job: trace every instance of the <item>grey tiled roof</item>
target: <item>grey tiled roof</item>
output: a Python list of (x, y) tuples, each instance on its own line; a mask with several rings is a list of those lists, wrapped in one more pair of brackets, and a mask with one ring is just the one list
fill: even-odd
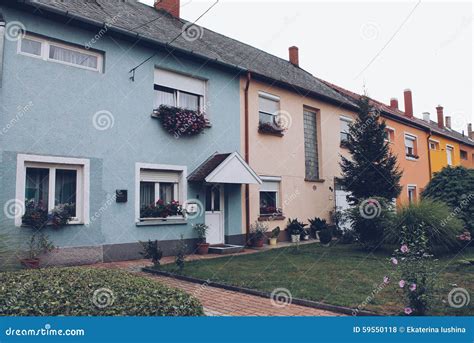
[[(257, 74), (295, 87), (305, 97), (309, 92), (340, 104), (350, 106), (355, 106), (351, 102), (304, 70), (295, 66), (288, 61), (275, 56), (256, 48), (205, 28), (199, 27), (202, 31), (202, 37), (192, 41), (185, 39), (181, 36), (174, 41), (171, 46), (232, 66), (241, 68)], [(139, 34), (163, 44), (170, 42), (182, 32), (183, 26), (188, 22), (182, 19), (177, 19), (146, 5), (133, 0), (25, 0), (43, 10), (56, 10), (67, 11), (69, 15), (75, 16), (80, 20), (87, 19), (102, 23), (106, 22), (112, 23), (112, 27), (116, 27)]]
[(220, 154), (216, 153), (210, 157), (194, 170), (188, 177), (188, 181), (198, 181), (196, 182), (204, 181), (206, 177), (220, 165), (226, 158), (230, 156), (230, 153), (226, 153)]

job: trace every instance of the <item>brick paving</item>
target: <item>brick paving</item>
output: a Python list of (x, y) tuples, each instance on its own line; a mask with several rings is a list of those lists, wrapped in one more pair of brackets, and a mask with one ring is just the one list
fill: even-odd
[[(140, 268), (151, 265), (149, 260), (135, 260), (131, 261), (125, 261), (95, 264), (94, 267), (98, 267), (127, 270), (152, 279), (167, 286), (181, 289), (194, 296), (200, 300), (204, 308), (205, 314), (209, 316), (342, 316), (342, 314), (294, 304), (284, 304), (275, 305), (270, 299), (266, 298), (242, 293), (190, 282), (169, 277), (142, 272)], [(218, 258), (223, 255), (189, 255), (186, 260)], [(164, 257), (161, 262), (165, 264), (170, 263), (174, 261), (174, 257)], [(242, 254), (253, 253), (256, 251), (251, 249), (246, 249)]]

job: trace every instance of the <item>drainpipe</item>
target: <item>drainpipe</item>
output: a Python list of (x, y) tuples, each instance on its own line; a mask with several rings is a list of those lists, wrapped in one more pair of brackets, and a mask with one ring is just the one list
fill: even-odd
[[(249, 164), (249, 99), (248, 92), (250, 84), (251, 78), (251, 73), (247, 72), (245, 89), (244, 90), (244, 142), (245, 146), (244, 157), (247, 164)], [(246, 244), (249, 240), (250, 228), (250, 215), (249, 211), (250, 207), (249, 198), (250, 197), (249, 184), (245, 184), (245, 206), (246, 216), (245, 220), (246, 230)]]
[(428, 155), (429, 171), (429, 180), (433, 179), (432, 178), (432, 172), (431, 157), (432, 159), (430, 147), (429, 141), (430, 143), (430, 139), (432, 136), (432, 131), (433, 130), (429, 129), (429, 134), (427, 138), (428, 151)]
[(3, 18), (3, 16), (1, 12), (0, 14), (0, 88), (2, 87), (3, 69), (4, 42), (5, 28), (5, 21)]

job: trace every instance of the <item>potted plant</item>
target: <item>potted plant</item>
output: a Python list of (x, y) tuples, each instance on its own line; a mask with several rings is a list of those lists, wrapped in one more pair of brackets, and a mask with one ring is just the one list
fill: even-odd
[(303, 228), (300, 236), (302, 240), (306, 241), (309, 240), (310, 236), (309, 230), (305, 228)]
[(310, 224), (310, 230), (314, 238), (319, 239), (318, 234), (320, 231), (325, 229), (329, 226), (328, 225), (325, 219), (321, 219), (321, 218), (316, 217), (313, 219), (308, 219), (308, 220)]
[(35, 232), (31, 237), (28, 243), (28, 253), (27, 258), (20, 259), (20, 263), (27, 268), (31, 268), (34, 269), (39, 268), (40, 260), (39, 256), (42, 254), (45, 254), (51, 251), (56, 247), (51, 243), (46, 235), (42, 233), (36, 234)]
[(269, 245), (274, 246), (278, 245), (277, 244), (277, 240), (279, 236), (281, 230), (279, 226), (276, 226), (271, 232), (271, 237), (269, 239)]
[(251, 241), (253, 246), (256, 247), (262, 247), (266, 236), (266, 232), (268, 231), (268, 226), (262, 222), (256, 221), (255, 223), (251, 225), (250, 229), (251, 233)]
[(291, 238), (292, 243), (296, 243), (300, 241), (300, 238), (304, 228), (307, 224), (298, 221), (298, 219), (293, 219), (293, 221), (290, 217), (288, 221), (287, 227), (286, 229)]
[(200, 241), (197, 245), (197, 250), (198, 254), (203, 255), (209, 254), (208, 253), (208, 252), (210, 244), (206, 242), (206, 237), (207, 231), (209, 228), (206, 224), (202, 223), (197, 224), (193, 225), (193, 228), (196, 230), (198, 237)]
[(332, 230), (329, 228), (327, 228), (320, 231), (319, 234), (320, 243), (324, 246), (329, 246), (329, 244), (332, 240)]

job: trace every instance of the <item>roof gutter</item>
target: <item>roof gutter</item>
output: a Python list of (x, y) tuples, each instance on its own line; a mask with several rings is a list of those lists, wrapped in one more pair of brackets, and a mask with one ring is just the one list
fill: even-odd
[(2, 13), (0, 13), (0, 88), (2, 88), (3, 72), (3, 61), (4, 51), (5, 33), (5, 26), (6, 24), (4, 19)]
[[(249, 156), (249, 88), (252, 76), (250, 72), (247, 72), (246, 78), (246, 82), (244, 90), (244, 144), (245, 154), (244, 156), (246, 164), (250, 165)], [(250, 238), (250, 202), (250, 197), (249, 184), (245, 184), (245, 216), (246, 238), (246, 243), (248, 243)]]

